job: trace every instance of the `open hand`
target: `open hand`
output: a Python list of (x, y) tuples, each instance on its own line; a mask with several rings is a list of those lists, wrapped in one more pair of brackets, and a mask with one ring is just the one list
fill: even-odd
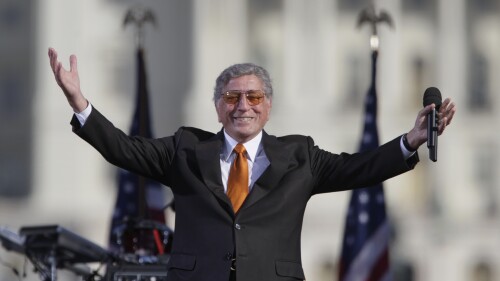
[(75, 112), (81, 112), (87, 107), (88, 103), (81, 91), (80, 84), (80, 80), (77, 67), (77, 59), (75, 55), (70, 55), (70, 70), (68, 71), (62, 67), (61, 63), (58, 59), (57, 52), (53, 48), (49, 48), (48, 53), (51, 68), (54, 74), (56, 82), (60, 87), (64, 93), (70, 105)]

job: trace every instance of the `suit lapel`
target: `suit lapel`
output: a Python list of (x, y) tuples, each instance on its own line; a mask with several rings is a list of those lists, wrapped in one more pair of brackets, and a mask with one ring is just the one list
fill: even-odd
[(198, 166), (204, 181), (209, 190), (223, 203), (223, 207), (232, 211), (232, 206), (230, 200), (225, 194), (221, 178), (220, 155), (221, 150), (224, 139), (222, 131), (207, 141), (197, 144), (195, 150)]
[(256, 203), (268, 194), (277, 185), (288, 169), (289, 160), (289, 156), (283, 143), (278, 141), (275, 136), (269, 136), (264, 130), (262, 141), (264, 151), (270, 163), (270, 164), (261, 176), (255, 183), (252, 190), (246, 200), (242, 208), (246, 208)]

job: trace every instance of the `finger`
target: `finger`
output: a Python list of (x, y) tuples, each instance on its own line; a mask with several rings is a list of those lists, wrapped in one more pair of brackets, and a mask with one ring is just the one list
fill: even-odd
[(52, 55), (56, 53), (55, 49), (51, 48), (49, 48), (48, 51), (49, 57), (50, 57), (54, 56)]
[(48, 51), (48, 55), (51, 60), (55, 51), (53, 48), (49, 48)]
[(438, 118), (442, 118), (449, 115), (454, 106), (454, 105), (449, 98), (446, 98), (443, 102), (441, 106), (440, 107), (438, 114)]
[(50, 67), (51, 65), (52, 70), (54, 73), (55, 75), (55, 70), (57, 62), (57, 53), (54, 49), (50, 48), (49, 51)]
[(55, 65), (54, 69), (54, 73), (56, 77), (56, 79), (59, 83), (61, 80), (61, 76), (62, 64), (59, 62), (58, 61)]
[(442, 111), (445, 111), (448, 107), (451, 101), (451, 99), (450, 98), (446, 98), (443, 102), (440, 108)]
[(446, 117), (444, 118), (439, 122), (438, 129), (438, 135), (441, 135), (444, 131), (448, 123), (448, 121)]
[(456, 109), (455, 106), (455, 104), (448, 101), (445, 105), (443, 102), (443, 106), (440, 109), (440, 111), (438, 115), (439, 118), (443, 118), (446, 117), (449, 119), (453, 116)]
[(452, 120), (454, 115), (455, 115), (456, 109), (455, 105), (452, 103), (451, 107), (452, 105), (452, 107), (449, 114), (448, 114), (446, 118), (447, 118), (447, 125), (449, 125), (450, 124)]
[(449, 109), (452, 104), (453, 106), (453, 103), (450, 98), (446, 98), (444, 102), (445, 108), (448, 109)]
[(77, 67), (77, 57), (75, 55), (71, 55), (70, 58), (70, 72), (78, 72)]

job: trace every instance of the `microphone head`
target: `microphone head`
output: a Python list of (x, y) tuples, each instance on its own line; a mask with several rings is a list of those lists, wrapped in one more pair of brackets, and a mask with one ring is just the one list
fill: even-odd
[(442, 103), (442, 97), (440, 92), (439, 89), (438, 89), (434, 87), (430, 87), (425, 90), (423, 98), (423, 104), (424, 108), (426, 106), (435, 103), (437, 110), (439, 107)]

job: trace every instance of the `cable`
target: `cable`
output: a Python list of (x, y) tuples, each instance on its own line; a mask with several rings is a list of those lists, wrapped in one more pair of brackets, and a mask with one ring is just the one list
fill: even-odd
[(20, 275), (18, 270), (12, 265), (6, 262), (0, 258), (0, 265), (2, 265), (12, 270), (14, 274), (14, 275), (18, 277), (18, 280), (21, 280), (21, 275)]

